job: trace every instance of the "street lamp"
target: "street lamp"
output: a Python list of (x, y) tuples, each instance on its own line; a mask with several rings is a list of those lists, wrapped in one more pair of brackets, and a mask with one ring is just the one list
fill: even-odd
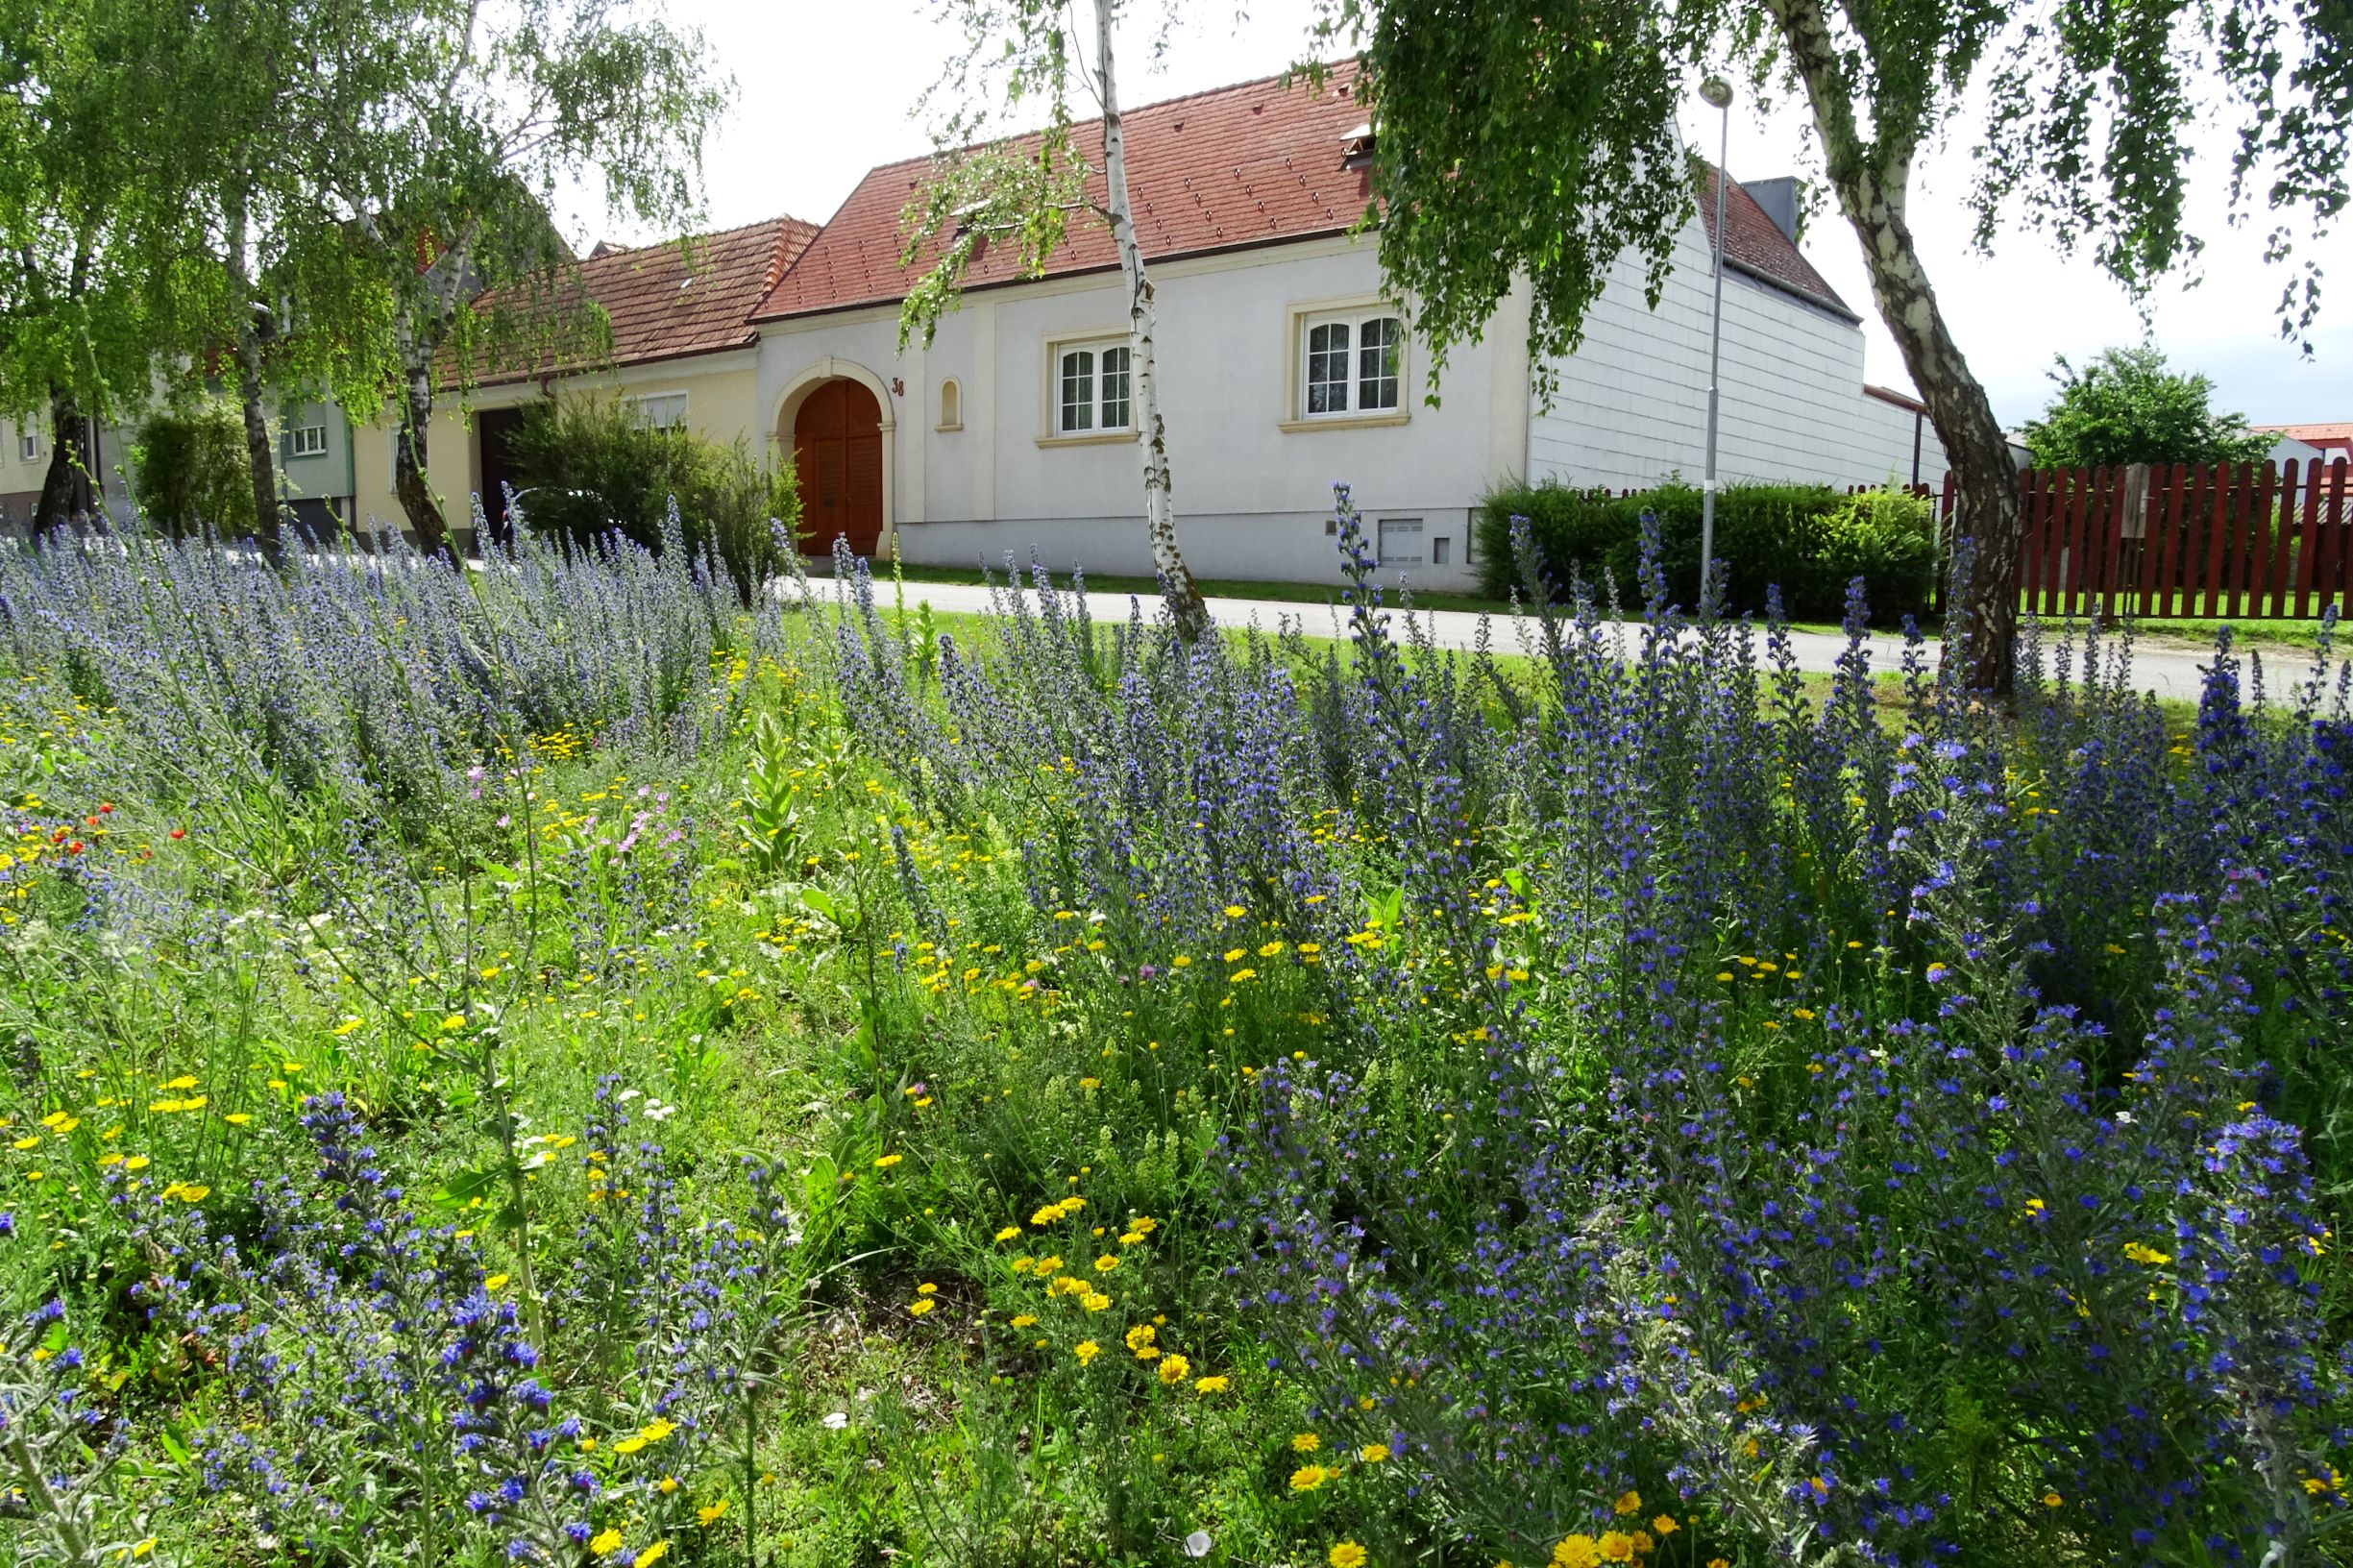
[(1721, 334), (1726, 239), (1727, 159), (1728, 156), (1728, 110), (1733, 98), (1733, 89), (1727, 80), (1711, 74), (1700, 86), (1702, 100), (1720, 110), (1722, 125), (1715, 184), (1716, 208), (1713, 235), (1713, 290), (1699, 590), (1702, 614), (1711, 608), (1709, 594), (1712, 565), (1713, 524), (1717, 490), (1717, 453), (1720, 395)]

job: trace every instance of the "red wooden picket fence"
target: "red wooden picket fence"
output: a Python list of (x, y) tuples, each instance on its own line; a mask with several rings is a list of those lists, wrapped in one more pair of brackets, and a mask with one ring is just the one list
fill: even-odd
[[(2022, 471), (2018, 478), (2025, 524), (2018, 576), (2023, 612), (2051, 617), (2104, 613), (2140, 619), (2316, 618), (2333, 602), (2344, 611), (2353, 593), (2353, 483), (2345, 457), (2301, 463), (2134, 465), (2114, 468)], [(1939, 516), (1950, 518), (1952, 488), (1948, 478)]]

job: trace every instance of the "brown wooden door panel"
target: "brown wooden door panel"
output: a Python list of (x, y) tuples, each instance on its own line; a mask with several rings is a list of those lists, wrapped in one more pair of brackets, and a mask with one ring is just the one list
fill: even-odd
[(811, 555), (829, 552), (837, 537), (846, 537), (854, 553), (871, 556), (883, 527), (882, 453), (879, 405), (870, 391), (854, 381), (841, 378), (821, 384), (803, 401), (795, 417), (794, 443), (796, 468), (802, 498), (802, 550)]

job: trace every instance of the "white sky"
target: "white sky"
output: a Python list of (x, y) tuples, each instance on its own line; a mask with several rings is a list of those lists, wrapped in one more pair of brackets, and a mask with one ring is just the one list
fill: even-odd
[[(910, 116), (956, 39), (925, 0), (668, 0), (664, 12), (674, 22), (702, 28), (722, 66), (737, 78), (738, 97), (705, 151), (706, 204), (712, 228), (787, 213), (822, 223), (870, 165), (929, 150), (926, 127)], [(1959, 341), (2005, 425), (2014, 426), (2044, 406), (2053, 354), (2077, 359), (2142, 335), (2133, 305), (2087, 257), (2060, 258), (2042, 234), (2006, 233), (1989, 259), (1970, 251), (1966, 156), (1926, 159), (1915, 178), (1913, 216), (1930, 276)], [(2202, 370), (2218, 382), (2219, 405), (2262, 424), (2353, 419), (2353, 267), (2339, 266), (2310, 360), (2278, 338), (2272, 307), (2286, 278), (2260, 263), (2260, 236), (2222, 226), (2219, 183), (2210, 165), (2192, 199), (2208, 244), (2202, 285), (2165, 287), (2151, 304), (2155, 337), (2176, 367)], [(1122, 98), (1134, 105), (1273, 73), (1298, 59), (1307, 46), (1308, 0), (1258, 0), (1238, 21), (1228, 0), (1183, 4), (1188, 19), (1156, 67), (1147, 60), (1149, 34), (1132, 24), (1122, 32)], [(1852, 307), (1866, 317), (1866, 374), (1873, 381), (1907, 386), (1900, 356), (1873, 309), (1858, 248), (1842, 219), (1828, 209), (1814, 220), (1803, 242), (1810, 259)], [(1812, 129), (1797, 105), (1780, 105), (1769, 115), (1733, 104), (1729, 165), (1736, 180), (1800, 172)], [(585, 197), (563, 225), (582, 246), (601, 236), (633, 243), (662, 237), (614, 229)], [(1686, 134), (1712, 155), (1718, 139), (1714, 114), (1694, 98), (1682, 116)], [(2338, 258), (2353, 260), (2353, 225), (2331, 241)]]

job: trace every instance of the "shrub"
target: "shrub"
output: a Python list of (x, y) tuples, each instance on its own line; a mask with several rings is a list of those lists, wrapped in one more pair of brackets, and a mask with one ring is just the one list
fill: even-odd
[(783, 565), (776, 526), (787, 539), (797, 534), (800, 502), (790, 464), (769, 465), (755, 459), (742, 440), (725, 447), (678, 428), (642, 426), (617, 400), (565, 396), (531, 404), (515, 435), (513, 451), (523, 521), (533, 530), (590, 547), (617, 531), (647, 550), (661, 550), (666, 521), (674, 503), (686, 548), (698, 557), (708, 550), (745, 596)]
[[(1727, 612), (1762, 612), (1768, 589), (1778, 586), (1786, 614), (1800, 620), (1838, 621), (1850, 579), (1861, 576), (1874, 612), (1889, 622), (1924, 610), (1933, 582), (1936, 550), (1928, 503), (1894, 490), (1849, 495), (1821, 484), (1734, 484), (1720, 492), (1715, 520), (1715, 554), (1727, 574)], [(1597, 585), (1605, 573), (1625, 597), (1633, 595), (1642, 512), (1651, 511), (1659, 521), (1662, 568), (1675, 603), (1697, 604), (1703, 494), (1679, 480), (1621, 498), (1547, 482), (1498, 487), (1483, 501), (1478, 522), (1487, 591), (1500, 598), (1512, 583), (1509, 518), (1526, 515), (1541, 564), (1557, 593), (1579, 576)]]
[(139, 427), (132, 456), (134, 492), (139, 507), (152, 523), (176, 536), (208, 529), (223, 537), (245, 537), (255, 531), (254, 498), (242, 416), (235, 404), (225, 399), (208, 398), (157, 410)]

